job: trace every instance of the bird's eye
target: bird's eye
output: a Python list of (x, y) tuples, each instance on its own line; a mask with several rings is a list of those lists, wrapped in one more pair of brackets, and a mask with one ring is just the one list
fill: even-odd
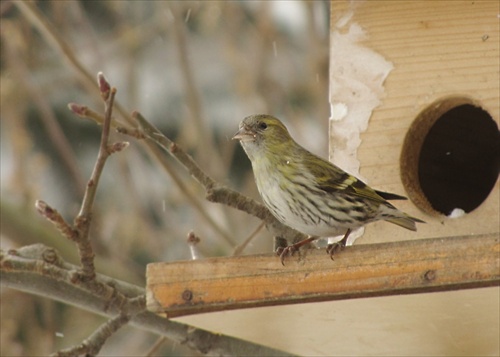
[(267, 124), (264, 122), (259, 122), (258, 127), (263, 130), (265, 130), (267, 128)]

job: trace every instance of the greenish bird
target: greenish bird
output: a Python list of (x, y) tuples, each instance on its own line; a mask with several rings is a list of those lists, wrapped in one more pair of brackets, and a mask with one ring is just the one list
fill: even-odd
[(264, 203), (273, 215), (282, 223), (310, 237), (287, 247), (278, 252), (283, 264), (286, 256), (291, 255), (304, 245), (318, 238), (344, 235), (340, 243), (330, 244), (326, 250), (332, 257), (337, 247), (344, 246), (351, 231), (372, 222), (383, 220), (416, 232), (416, 222), (424, 222), (401, 211), (386, 200), (407, 199), (402, 196), (373, 189), (360, 180), (328, 161), (310, 152), (294, 141), (284, 124), (278, 119), (269, 115), (261, 114), (246, 117), (239, 125), (239, 129), (233, 139), (238, 139), (251, 162), (256, 184)]

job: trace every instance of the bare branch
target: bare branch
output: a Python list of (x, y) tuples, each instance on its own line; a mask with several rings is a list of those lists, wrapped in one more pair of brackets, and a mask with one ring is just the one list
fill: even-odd
[[(112, 114), (112, 110), (116, 93), (116, 89), (112, 88), (110, 94), (102, 94), (103, 96), (108, 96), (105, 102), (105, 115), (101, 137), (100, 146), (97, 159), (90, 179), (87, 184), (87, 188), (85, 194), (80, 211), (76, 220), (78, 225), (79, 220), (90, 220), (91, 212), (97, 189), (100, 177), (106, 161), (110, 154), (108, 148), (108, 142), (109, 138)], [(101, 72), (99, 75), (99, 82), (103, 81)], [(99, 86), (102, 86), (101, 82)]]
[[(86, 281), (91, 281), (95, 278), (94, 252), (92, 248), (89, 235), (92, 218), (92, 210), (100, 178), (105, 164), (108, 157), (115, 152), (121, 151), (128, 146), (128, 143), (120, 142), (110, 145), (108, 144), (112, 119), (112, 115), (114, 100), (116, 93), (116, 89), (111, 87), (102, 73), (98, 73), (98, 84), (101, 91), (101, 95), (105, 102), (105, 113), (101, 138), (100, 146), (97, 159), (92, 173), (86, 187), (80, 211), (75, 219), (74, 228), (65, 222), (62, 217), (58, 212), (43, 201), (36, 201), (37, 210), (45, 217), (55, 224), (65, 237), (75, 242), (78, 248), (82, 267), (79, 279)], [(71, 105), (70, 108), (81, 115), (87, 111), (85, 107), (77, 107), (77, 105)], [(94, 287), (100, 291), (104, 288), (98, 285)]]
[[(99, 125), (103, 125), (105, 118), (100, 114), (96, 112), (84, 105), (81, 105), (77, 103), (68, 103), (68, 109), (72, 112), (82, 118), (90, 119)], [(138, 130), (131, 127), (130, 125), (121, 123), (121, 122), (114, 118), (112, 118), (111, 125), (117, 132), (127, 135), (135, 137), (137, 139), (143, 139), (144, 137)]]
[(132, 113), (132, 117), (137, 120), (145, 135), (156, 143), (169, 153), (179, 162), (185, 167), (192, 177), (200, 183), (205, 189), (209, 190), (215, 186), (216, 182), (202, 170), (190, 155), (189, 155), (174, 142), (163, 134), (152, 124), (143, 117), (141, 113), (136, 111)]
[(109, 320), (103, 324), (97, 329), (86, 339), (79, 345), (67, 349), (61, 350), (51, 356), (64, 357), (69, 357), (77, 355), (94, 356), (98, 353), (108, 338), (120, 328), (128, 323), (131, 317), (123, 313)]
[(72, 241), (76, 241), (78, 233), (66, 222), (58, 211), (51, 207), (45, 202), (41, 200), (37, 200), (35, 204), (37, 211), (48, 220), (53, 223), (63, 236)]
[[(144, 310), (145, 305), (143, 289), (134, 285), (102, 275), (98, 274), (93, 282), (73, 281), (74, 272), (78, 267), (67, 263), (59, 256), (56, 250), (38, 244), (7, 252), (0, 250), (0, 271), (2, 275), (1, 286), (12, 288), (50, 298), (105, 316), (114, 317), (123, 310), (132, 315), (130, 322), (133, 326), (158, 334), (178, 343), (185, 344), (190, 348), (207, 355), (231, 356), (240, 355), (281, 356), (291, 355), (284, 352), (228, 336), (213, 333), (184, 324), (168, 320), (154, 313)], [(94, 283), (110, 288), (114, 293), (97, 294), (93, 288)], [(115, 298), (119, 296), (127, 297), (125, 299)]]
[(90, 179), (87, 184), (80, 211), (75, 220), (75, 228), (77, 233), (76, 242), (79, 250), (82, 267), (82, 279), (92, 280), (95, 277), (94, 252), (91, 245), (89, 235), (92, 216), (92, 211), (93, 205), (97, 191), (98, 184), (107, 159), (111, 154), (108, 143), (109, 138), (114, 100), (116, 93), (116, 89), (111, 87), (100, 72), (98, 78), (99, 89), (105, 91), (100, 93), (105, 102), (105, 116), (104, 120), (100, 146), (97, 159)]

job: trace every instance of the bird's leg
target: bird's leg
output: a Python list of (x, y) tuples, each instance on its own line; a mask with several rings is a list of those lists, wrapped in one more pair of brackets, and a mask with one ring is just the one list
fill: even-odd
[(288, 246), (284, 247), (280, 247), (276, 250), (276, 254), (279, 255), (281, 262), (284, 267), (284, 263), (285, 259), (288, 255), (293, 256), (294, 253), (298, 251), (301, 247), (317, 239), (319, 237), (309, 236), (308, 238)]
[(326, 249), (327, 253), (329, 254), (331, 259), (333, 260), (333, 256), (336, 250), (338, 249), (342, 250), (346, 245), (348, 236), (350, 235), (351, 231), (351, 229), (348, 229), (345, 234), (343, 238), (339, 241), (328, 245)]
[(280, 254), (281, 253), (283, 248), (287, 247), (288, 245), (288, 241), (284, 238), (280, 236), (275, 236), (274, 239), (274, 251), (278, 256), (278, 250)]

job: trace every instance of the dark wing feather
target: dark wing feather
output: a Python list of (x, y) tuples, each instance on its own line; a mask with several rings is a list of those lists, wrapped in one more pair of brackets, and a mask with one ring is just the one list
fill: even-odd
[(387, 200), (407, 200), (407, 197), (387, 192), (386, 192), (375, 190), (376, 193), (380, 196)]
[[(330, 194), (340, 193), (369, 199), (375, 202), (383, 203), (387, 200), (406, 200), (406, 197), (391, 193), (375, 190), (370, 187), (360, 180), (344, 171), (335, 165), (311, 153), (307, 152), (307, 154), (304, 161), (308, 161), (307, 166), (313, 168), (312, 172), (318, 180), (318, 188)], [(318, 160), (324, 161), (321, 165), (318, 165)]]
[[(307, 154), (303, 156), (306, 167), (310, 167), (313, 174), (316, 178), (318, 183), (317, 187), (326, 192), (332, 194), (340, 193), (368, 199), (380, 203), (386, 202), (384, 196), (379, 194), (379, 192), (374, 190), (360, 180), (344, 171), (335, 165), (307, 151)], [(322, 160), (322, 164), (318, 164), (318, 160)], [(393, 195), (391, 194), (382, 193), (385, 195)]]

